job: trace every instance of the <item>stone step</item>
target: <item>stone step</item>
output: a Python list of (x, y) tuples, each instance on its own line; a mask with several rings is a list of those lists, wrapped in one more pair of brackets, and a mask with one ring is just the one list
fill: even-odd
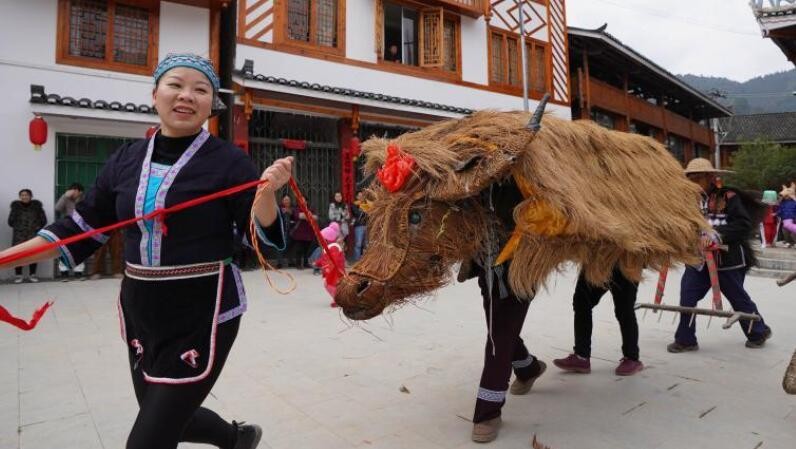
[(781, 246), (762, 248), (759, 247), (759, 245), (752, 246), (759, 257), (764, 257), (773, 259), (790, 260), (796, 260), (796, 248), (789, 248)]
[(771, 258), (764, 256), (758, 256), (758, 268), (781, 270), (787, 271), (791, 272), (796, 271), (796, 260), (787, 259)]
[(752, 267), (747, 274), (750, 276), (762, 277), (776, 279), (780, 279), (784, 278), (793, 272), (793, 270), (781, 270), (764, 268)]

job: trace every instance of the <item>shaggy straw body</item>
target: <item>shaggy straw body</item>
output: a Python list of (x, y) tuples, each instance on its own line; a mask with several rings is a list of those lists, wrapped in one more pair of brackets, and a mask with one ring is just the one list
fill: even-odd
[[(375, 278), (397, 294), (382, 295), (383, 302), (395, 302), (399, 290), (416, 295), (437, 287), (449, 279), (438, 269), (429, 270), (429, 259), (450, 266), (453, 262), (474, 258), (495, 226), (494, 214), (478, 204), (479, 192), (495, 182), (513, 176), (528, 196), (513, 210), (519, 239), (510, 273), (511, 288), (521, 297), (531, 297), (550, 273), (566, 262), (580, 263), (588, 280), (595, 284), (606, 284), (616, 263), (629, 279), (639, 280), (643, 267), (658, 268), (667, 263), (696, 263), (700, 261), (699, 235), (709, 228), (699, 209), (699, 188), (683, 175), (682, 167), (661, 144), (648, 137), (606, 130), (589, 121), (568, 121), (545, 115), (540, 133), (534, 134), (525, 127), (531, 114), (519, 112), (505, 113), (484, 110), (464, 119), (439, 123), (392, 140), (417, 161), (417, 171), (400, 193), (389, 193), (376, 182), (369, 193), (374, 209), (369, 212), (369, 240), (375, 243), (352, 271), (366, 278)], [(363, 145), (367, 159), (365, 171), (373, 174), (383, 163), (388, 140), (372, 138)], [(430, 214), (420, 226), (432, 228), (413, 230), (406, 224), (409, 203)], [(446, 215), (456, 227), (437, 240), (441, 217)], [(448, 213), (451, 207), (467, 210), (453, 214)], [(441, 254), (443, 260), (431, 259), (431, 254)], [(413, 266), (406, 273), (401, 266)]]

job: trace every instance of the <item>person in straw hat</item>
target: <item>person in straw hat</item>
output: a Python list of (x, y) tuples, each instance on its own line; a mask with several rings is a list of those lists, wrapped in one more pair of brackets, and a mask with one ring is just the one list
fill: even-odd
[[(755, 218), (759, 213), (761, 204), (740, 190), (726, 187), (717, 187), (717, 175), (730, 172), (714, 168), (711, 162), (704, 158), (695, 158), (689, 162), (685, 170), (686, 176), (702, 188), (701, 209), (715, 232), (703, 237), (703, 248), (719, 245), (727, 247), (716, 253), (719, 284), (722, 292), (727, 298), (734, 310), (748, 313), (759, 314), (757, 307), (743, 287), (746, 272), (755, 262), (754, 255), (748, 241), (757, 225)], [(695, 307), (711, 288), (708, 270), (705, 263), (700, 266), (687, 266), (681, 280), (680, 305), (686, 307)], [(691, 314), (682, 313), (674, 342), (668, 345), (668, 351), (674, 353), (699, 350), (695, 330), (696, 323)], [(751, 330), (747, 320), (740, 320), (739, 324), (747, 339), (746, 346), (750, 348), (760, 348), (771, 335), (771, 329), (766, 325), (761, 316), (761, 320), (752, 322)]]

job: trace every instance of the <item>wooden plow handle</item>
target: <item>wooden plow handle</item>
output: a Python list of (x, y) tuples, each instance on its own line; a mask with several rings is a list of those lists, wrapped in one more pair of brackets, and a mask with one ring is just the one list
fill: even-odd
[(728, 319), (722, 326), (723, 329), (727, 329), (740, 320), (749, 320), (751, 326), (751, 322), (761, 320), (760, 315), (735, 311), (728, 311), (712, 309), (698, 308), (660, 304), (655, 304), (639, 303), (634, 306), (634, 310), (642, 309), (646, 309), (677, 312), (694, 315), (714, 316), (726, 318)]

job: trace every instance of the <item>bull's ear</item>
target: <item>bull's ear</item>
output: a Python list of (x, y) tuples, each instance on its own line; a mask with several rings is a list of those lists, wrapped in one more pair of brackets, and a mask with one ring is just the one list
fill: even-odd
[(465, 159), (458, 162), (453, 171), (452, 175), (431, 182), (428, 187), (428, 195), (433, 199), (441, 201), (454, 201), (473, 196), (493, 183), (507, 176), (518, 157), (515, 151), (500, 149), (491, 149), (493, 150), (471, 155)]

